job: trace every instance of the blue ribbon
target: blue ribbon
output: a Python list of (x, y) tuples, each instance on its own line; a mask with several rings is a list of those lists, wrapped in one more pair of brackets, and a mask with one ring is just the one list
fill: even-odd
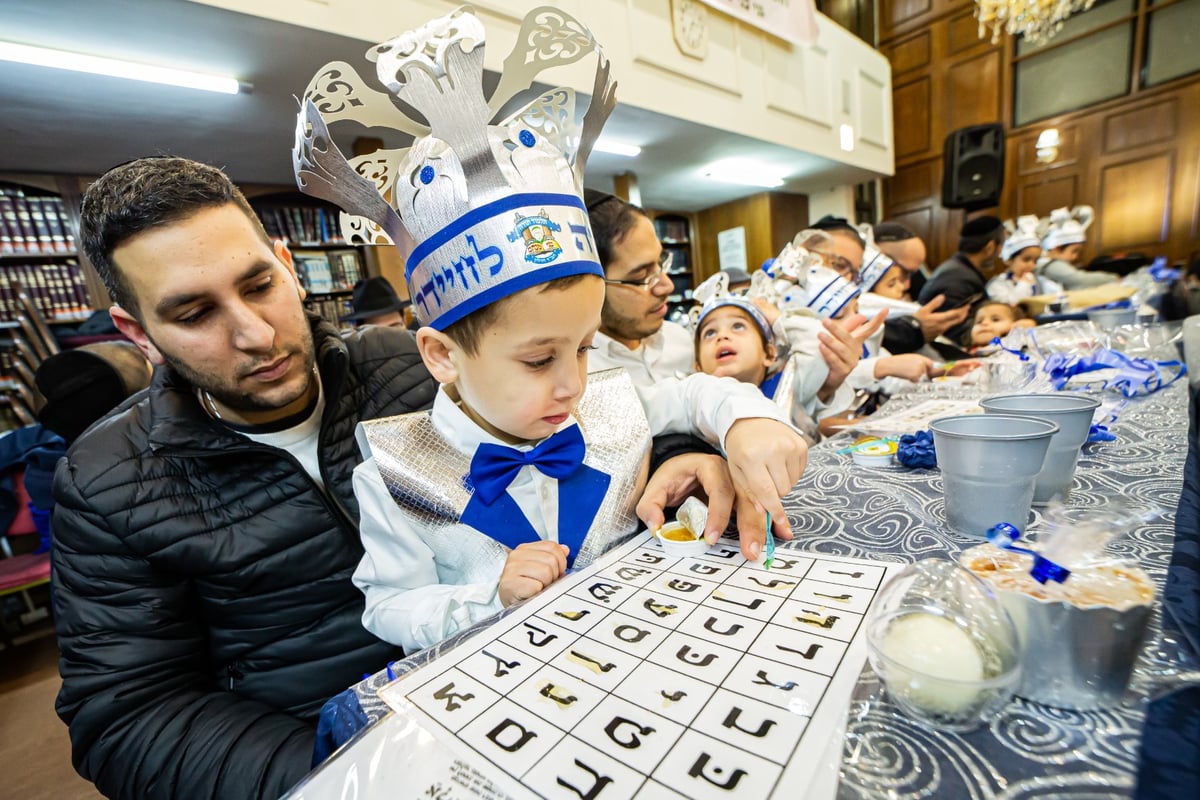
[[(1179, 360), (1155, 361), (1138, 357), (1131, 357), (1108, 348), (1103, 348), (1093, 353), (1082, 356), (1063, 353), (1050, 353), (1041, 367), (1049, 376), (1054, 387), (1061, 390), (1073, 376), (1102, 369), (1113, 368), (1117, 370), (1116, 376), (1104, 383), (1105, 388), (1117, 389), (1126, 397), (1134, 397), (1143, 394), (1149, 394), (1169, 386), (1187, 373), (1186, 365)], [(1163, 371), (1177, 370), (1169, 379), (1164, 378)]]
[(1019, 350), (1010, 348), (1004, 346), (1000, 337), (994, 337), (991, 342), (992, 345), (1000, 347), (1003, 350), (1018, 357), (1022, 361), (1029, 361), (1030, 359), (1029, 355)]
[(476, 493), (486, 505), (492, 504), (508, 487), (522, 468), (528, 465), (533, 466), (547, 476), (560, 480), (570, 477), (582, 464), (586, 451), (586, 446), (578, 425), (573, 425), (549, 437), (530, 451), (523, 452), (511, 447), (481, 442), (473, 456), (469, 474)]
[(897, 447), (896, 460), (906, 467), (915, 468), (933, 468), (937, 466), (937, 462), (932, 431), (923, 430), (910, 434), (906, 434), (900, 437)]
[(1070, 576), (1070, 570), (1047, 559), (1035, 551), (1014, 544), (1020, 536), (1019, 530), (1011, 524), (1006, 522), (1002, 522), (988, 529), (986, 536), (990, 543), (999, 548), (1031, 555), (1035, 561), (1029, 574), (1038, 582), (1044, 584), (1049, 580), (1062, 583)]
[(483, 443), (478, 446), (467, 477), (475, 490), (460, 518), (463, 522), (511, 549), (523, 543), (539, 541), (541, 537), (506, 490), (523, 466), (530, 465), (558, 481), (558, 542), (569, 547), (568, 566), (572, 564), (603, 501), (611, 480), (610, 476), (583, 463), (586, 445), (577, 424), (555, 434), (527, 453), (505, 446)]

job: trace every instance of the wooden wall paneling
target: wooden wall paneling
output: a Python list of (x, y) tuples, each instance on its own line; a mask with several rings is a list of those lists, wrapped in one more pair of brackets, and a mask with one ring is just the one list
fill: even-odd
[(879, 40), (883, 42), (916, 29), (926, 27), (936, 19), (961, 10), (973, 8), (973, 0), (879, 0)]
[[(769, 214), (770, 232), (769, 247), (770, 257), (777, 255), (782, 250), (784, 245), (792, 240), (796, 234), (805, 228), (810, 220), (808, 196), (773, 192), (769, 196)], [(760, 266), (762, 261), (751, 266)]]
[(941, 136), (963, 127), (1000, 121), (1002, 116), (1000, 90), (1001, 52), (997, 47), (978, 55), (953, 63), (947, 71), (944, 93), (944, 128)]
[(697, 283), (720, 269), (717, 233), (740, 226), (745, 227), (747, 262), (747, 268), (752, 270), (758, 267), (767, 259), (778, 255), (784, 244), (808, 224), (808, 196), (769, 192), (761, 193), (696, 212), (693, 237), (699, 265), (694, 270)]
[(1083, 202), (1079, 195), (1078, 177), (1077, 173), (1061, 174), (1056, 173), (1052, 176), (1046, 176), (1039, 182), (1028, 182), (1012, 187), (1011, 194), (1016, 197), (1016, 205), (1007, 216), (1015, 216), (1033, 214), (1044, 217), (1055, 209), (1063, 207), (1072, 207)]
[(1178, 98), (1168, 98), (1159, 102), (1108, 115), (1104, 120), (1103, 153), (1114, 153), (1175, 138), (1177, 132)]
[(897, 163), (908, 157), (917, 157), (927, 154), (934, 145), (932, 126), (933, 120), (931, 97), (931, 78), (926, 75), (902, 86), (893, 86), (894, 144)]
[(930, 161), (924, 161), (897, 168), (893, 176), (884, 180), (884, 194), (887, 201), (885, 208), (892, 206), (902, 206), (927, 200), (933, 194), (940, 191), (940, 177), (935, 180), (934, 173), (935, 168), (940, 168), (940, 164)]
[(925, 30), (902, 40), (893, 43), (886, 48), (881, 48), (891, 65), (893, 73), (893, 79), (902, 74), (911, 70), (929, 66), (932, 58), (932, 37), (929, 30)]
[(1160, 247), (1167, 243), (1174, 167), (1174, 152), (1160, 152), (1155, 154), (1105, 166), (1100, 169), (1100, 193), (1096, 204), (1097, 224), (1096, 245), (1104, 252), (1147, 245)]
[[(1013, 156), (1012, 160), (1016, 169), (1015, 174), (1019, 176), (1035, 175), (1077, 164), (1080, 158), (1081, 137), (1078, 124), (1052, 126), (1051, 125), (1039, 126), (1036, 130), (1026, 134), (1016, 134), (1008, 136), (1008, 153)], [(1048, 163), (1039, 163), (1037, 159), (1036, 144), (1041, 131), (1051, 127), (1056, 127), (1060, 137), (1059, 153), (1053, 161)]]
[(987, 49), (993, 47), (989, 35), (982, 38), (978, 35), (979, 26), (973, 10), (969, 10), (964, 13), (955, 15), (948, 20), (945, 27), (947, 44), (946, 51), (948, 55), (956, 55), (972, 49)]

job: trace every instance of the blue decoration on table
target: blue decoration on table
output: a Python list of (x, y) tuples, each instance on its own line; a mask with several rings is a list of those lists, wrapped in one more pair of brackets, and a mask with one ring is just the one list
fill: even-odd
[(1088, 437), (1086, 441), (1090, 443), (1109, 442), (1116, 440), (1116, 435), (1110, 432), (1107, 426), (1097, 423), (1093, 423), (1090, 428)]
[(901, 436), (897, 447), (896, 458), (899, 463), (910, 468), (924, 468), (929, 469), (937, 467), (937, 462), (932, 431), (924, 430)]
[(1076, 375), (1103, 369), (1113, 368), (1117, 370), (1116, 375), (1104, 383), (1105, 388), (1116, 389), (1127, 397), (1149, 394), (1169, 386), (1187, 373), (1186, 365), (1179, 360), (1155, 361), (1138, 357), (1132, 357), (1108, 348), (1102, 348), (1084, 356), (1064, 353), (1052, 353), (1048, 355), (1042, 367), (1056, 389), (1063, 389), (1071, 378)]
[(1018, 357), (1022, 361), (1029, 361), (1030, 357), (1025, 353), (1019, 350), (1007, 347), (1003, 343), (1001, 337), (994, 337), (990, 343), (1009, 353)]
[(1061, 583), (1065, 581), (1070, 575), (1070, 570), (1047, 559), (1035, 551), (1015, 544), (1020, 535), (1020, 531), (1010, 523), (1002, 522), (988, 529), (986, 537), (989, 542), (999, 548), (1031, 555), (1035, 561), (1029, 575), (1042, 584), (1050, 580)]

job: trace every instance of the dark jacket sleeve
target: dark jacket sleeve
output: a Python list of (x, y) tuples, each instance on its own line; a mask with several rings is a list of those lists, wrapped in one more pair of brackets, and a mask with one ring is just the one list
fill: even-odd
[(668, 434), (654, 438), (651, 455), (650, 468), (651, 475), (664, 463), (675, 456), (690, 453), (719, 454), (717, 450), (704, 441), (687, 434)]
[(110, 798), (276, 798), (309, 771), (316, 727), (220, 688), (207, 659), (207, 643), (200, 623), (203, 615), (188, 585), (153, 568), (112, 530), (109, 520), (94, 510), (76, 484), (76, 471), (67, 458), (59, 462), (55, 480), (53, 572), (54, 601), (63, 683), (55, 708), (68, 725), (76, 770)]
[(885, 327), (882, 345), (888, 352), (896, 355), (915, 352), (925, 346), (925, 339), (919, 322), (912, 315), (905, 315), (894, 318), (890, 317), (885, 321)]

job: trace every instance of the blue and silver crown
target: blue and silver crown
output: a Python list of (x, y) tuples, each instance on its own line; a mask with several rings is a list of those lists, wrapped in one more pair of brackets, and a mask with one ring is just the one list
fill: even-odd
[(1035, 215), (1024, 215), (1012, 220), (1005, 221), (1004, 226), (1008, 233), (1007, 237), (1001, 249), (1000, 259), (1006, 263), (1027, 247), (1041, 246), (1041, 237), (1039, 233), (1040, 219)]
[(874, 244), (870, 244), (864, 250), (862, 265), (858, 274), (858, 282), (862, 292), (870, 292), (895, 264), (893, 259), (879, 251)]
[[(293, 160), (300, 191), (340, 205), (342, 229), (348, 242), (359, 244), (395, 244), (406, 256), (406, 280), (419, 323), (441, 330), (479, 309), (531, 286), (574, 274), (602, 274), (582, 198), (583, 171), (593, 144), (615, 104), (615, 83), (609, 75), (609, 64), (588, 29), (564, 11), (544, 6), (527, 14), (496, 90), (485, 99), (483, 85), (485, 31), (482, 24), (466, 6), (370, 49), (366, 54), (387, 94), (368, 87), (351, 64), (330, 62), (308, 83), (298, 120)], [(553, 89), (498, 122), (499, 110), (517, 94), (528, 89), (542, 69), (573, 63), (592, 53), (598, 54), (592, 98), (580, 127), (575, 121), (575, 92), (568, 88)], [(396, 129), (414, 136), (412, 146), (346, 159), (332, 142), (327, 125), (342, 121)]]
[(773, 332), (764, 314), (752, 301), (753, 295), (749, 293), (745, 296), (729, 292), (729, 276), (722, 271), (711, 276), (700, 284), (693, 293), (693, 299), (699, 304), (694, 308), (691, 326), (694, 335), (698, 335), (704, 320), (714, 311), (720, 308), (732, 306), (741, 310), (749, 316), (761, 331), (765, 342), (769, 343), (773, 342)]
[(834, 318), (861, 292), (858, 285), (842, 277), (834, 270), (826, 266), (817, 251), (829, 248), (831, 237), (824, 231), (809, 229), (796, 234), (792, 242), (786, 244), (771, 266), (770, 275), (773, 279), (774, 303), (782, 311), (805, 309), (821, 318)]

